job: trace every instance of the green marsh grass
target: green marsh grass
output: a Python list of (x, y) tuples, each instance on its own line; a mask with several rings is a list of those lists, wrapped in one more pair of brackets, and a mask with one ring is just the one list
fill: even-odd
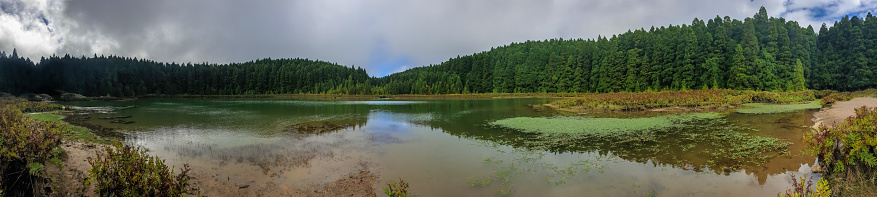
[(675, 115), (667, 115), (654, 117), (621, 119), (623, 118), (598, 118), (576, 117), (555, 117), (551, 118), (539, 117), (520, 117), (498, 120), (491, 123), (493, 125), (516, 129), (524, 132), (550, 134), (577, 134), (603, 136), (622, 134), (631, 134), (635, 132), (653, 129), (660, 129), (672, 127), (678, 123), (689, 121), (696, 119), (713, 119), (722, 117), (717, 113), (691, 113), (693, 114)]
[(755, 103), (743, 104), (746, 108), (738, 109), (736, 112), (746, 114), (760, 114), (781, 113), (797, 111), (801, 110), (814, 109), (820, 109), (822, 106), (821, 102), (819, 100), (806, 103), (798, 104), (775, 104), (759, 103)]
[(63, 136), (66, 140), (79, 141), (90, 143), (96, 143), (108, 145), (112, 144), (111, 140), (102, 138), (93, 133), (90, 129), (83, 127), (72, 125), (62, 120), (64, 116), (57, 114), (59, 112), (55, 112), (37, 113), (25, 114), (29, 117), (37, 120), (55, 123), (55, 124), (62, 125), (68, 129), (68, 130)]

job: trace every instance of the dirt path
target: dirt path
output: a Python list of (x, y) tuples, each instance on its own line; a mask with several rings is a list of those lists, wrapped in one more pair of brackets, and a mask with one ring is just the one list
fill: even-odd
[(51, 181), (52, 192), (48, 196), (97, 196), (95, 193), (95, 187), (93, 184), (88, 186), (84, 185), (84, 181), (89, 177), (88, 172), (91, 167), (87, 160), (88, 157), (92, 157), (96, 155), (96, 151), (101, 150), (102, 145), (98, 145), (78, 142), (70, 142), (65, 140), (59, 147), (65, 150), (66, 156), (61, 167), (53, 165), (46, 165), (46, 174)]
[(849, 101), (835, 103), (831, 107), (825, 108), (814, 114), (814, 120), (815, 124), (814, 127), (818, 127), (818, 125), (823, 124), (829, 127), (833, 127), (834, 125), (842, 122), (848, 117), (855, 115), (855, 109), (864, 106), (871, 108), (877, 107), (877, 98), (865, 97), (859, 97), (861, 98), (856, 98)]

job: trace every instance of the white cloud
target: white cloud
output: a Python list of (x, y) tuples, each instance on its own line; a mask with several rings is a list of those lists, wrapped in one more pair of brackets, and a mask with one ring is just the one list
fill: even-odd
[[(877, 0), (714, 0), (667, 0), (663, 1), (631, 0), (606, 1), (602, 0), (548, 0), (542, 1), (520, 0), (374, 0), (273, 1), (269, 0), (241, 1), (230, 0), (74, 1), (51, 0), (0, 0), (0, 50), (9, 51), (16, 47), (19, 53), (34, 59), (55, 53), (76, 55), (111, 54), (172, 62), (240, 62), (269, 57), (276, 58), (299, 57), (359, 66), (371, 71), (392, 69), (401, 65), (372, 65), (377, 57), (385, 62), (404, 63), (403, 68), (441, 63), (451, 57), (471, 54), (514, 42), (559, 38), (592, 38), (622, 33), (632, 29), (688, 24), (695, 18), (706, 20), (719, 16), (740, 19), (753, 16), (763, 4), (771, 16), (779, 16), (818, 28), (822, 22), (830, 23), (844, 14), (873, 10), (877, 5)], [(815, 7), (824, 11), (825, 17), (814, 17)]]

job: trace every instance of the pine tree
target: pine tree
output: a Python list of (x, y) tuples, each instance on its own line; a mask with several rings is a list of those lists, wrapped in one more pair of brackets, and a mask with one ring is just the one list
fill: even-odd
[(791, 90), (794, 91), (799, 91), (806, 90), (806, 85), (803, 66), (800, 60), (796, 60), (796, 61), (793, 74), (792, 86), (793, 86)]

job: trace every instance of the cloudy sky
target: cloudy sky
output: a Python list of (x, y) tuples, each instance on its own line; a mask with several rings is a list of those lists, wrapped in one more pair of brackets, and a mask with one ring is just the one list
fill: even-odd
[(0, 50), (9, 53), (15, 48), (19, 54), (37, 60), (42, 56), (70, 54), (77, 56), (99, 54), (129, 56), (168, 62), (206, 62), (217, 63), (240, 62), (264, 58), (307, 58), (363, 67), (373, 76), (381, 76), (413, 67), (439, 63), (451, 57), (466, 55), (515, 42), (556, 38), (594, 38), (600, 35), (612, 35), (643, 27), (689, 24), (694, 18), (709, 19), (718, 15), (741, 19), (753, 15), (760, 6), (765, 6), (770, 16), (779, 16), (818, 28), (823, 23), (830, 23), (845, 15), (862, 15), (877, 8), (877, 0), (577, 0), (288, 0), (37, 0), (0, 0)]

